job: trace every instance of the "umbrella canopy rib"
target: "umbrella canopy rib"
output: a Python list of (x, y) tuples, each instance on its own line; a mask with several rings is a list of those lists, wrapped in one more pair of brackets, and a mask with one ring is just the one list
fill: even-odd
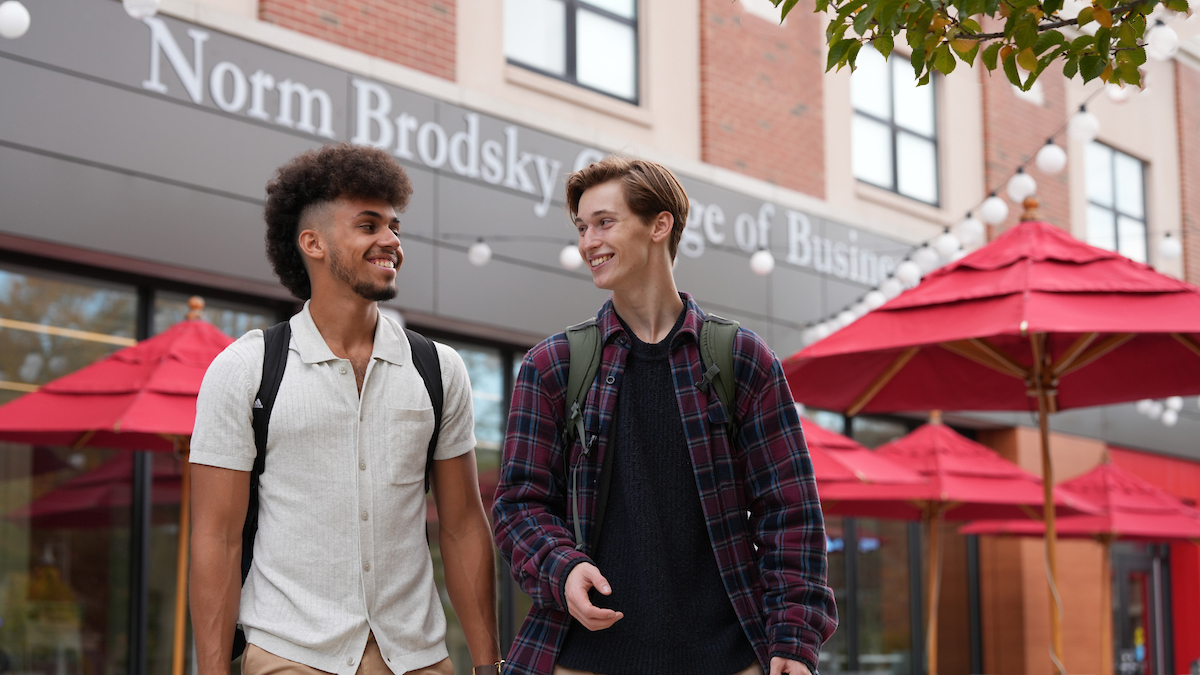
[(1172, 337), (1178, 341), (1187, 348), (1199, 357), (1200, 357), (1200, 345), (1192, 338), (1190, 336), (1179, 333), (1171, 333)]
[(1086, 366), (1121, 346), (1135, 337), (1136, 333), (1120, 333), (1109, 336), (1087, 351), (1074, 362), (1065, 364), (1061, 370), (1054, 368), (1056, 376), (1060, 377), (1080, 369)]
[(1004, 375), (1012, 376), (1024, 380), (1029, 379), (1029, 372), (1014, 359), (984, 339), (969, 339), (939, 343), (939, 346), (951, 352), (994, 370)]
[(875, 397), (892, 379), (919, 351), (919, 347), (910, 347), (902, 352), (871, 384), (849, 407), (846, 414), (853, 417)]

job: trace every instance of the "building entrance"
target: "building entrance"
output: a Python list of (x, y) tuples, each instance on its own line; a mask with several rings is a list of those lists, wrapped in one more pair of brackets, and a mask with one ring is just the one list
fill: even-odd
[(1113, 634), (1115, 675), (1166, 675), (1174, 673), (1169, 578), (1168, 546), (1125, 543), (1114, 543), (1111, 549), (1112, 562), (1114, 613)]

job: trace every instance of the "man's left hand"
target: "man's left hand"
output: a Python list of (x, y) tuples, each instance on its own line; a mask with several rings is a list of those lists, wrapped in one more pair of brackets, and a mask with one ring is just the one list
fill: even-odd
[(769, 675), (813, 675), (806, 665), (799, 661), (776, 656), (771, 658)]

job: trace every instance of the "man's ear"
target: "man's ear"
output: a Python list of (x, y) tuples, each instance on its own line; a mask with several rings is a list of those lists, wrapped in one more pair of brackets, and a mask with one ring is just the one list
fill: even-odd
[(656, 243), (660, 243), (667, 240), (670, 236), (673, 228), (674, 220), (672, 214), (664, 210), (658, 214), (651, 223), (652, 227), (651, 238)]
[(301, 231), (298, 236), (298, 246), (303, 256), (310, 258), (319, 260), (325, 257), (326, 249), (321, 232), (310, 228)]

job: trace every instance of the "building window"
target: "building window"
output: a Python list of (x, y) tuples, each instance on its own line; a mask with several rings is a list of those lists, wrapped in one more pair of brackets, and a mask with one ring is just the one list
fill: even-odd
[(637, 0), (505, 0), (505, 56), (510, 63), (636, 104), (638, 100)]
[(894, 55), (886, 61), (874, 48), (866, 47), (858, 55), (856, 71), (851, 75), (851, 90), (854, 113), (852, 124), (852, 164), (855, 177), (859, 180), (932, 205), (939, 203), (936, 104), (936, 79), (923, 86), (917, 86), (909, 60)]
[(1147, 262), (1147, 230), (1145, 200), (1145, 169), (1142, 161), (1101, 143), (1093, 142), (1087, 146), (1086, 157), (1088, 209), (1087, 224), (1087, 242), (1095, 246), (1118, 252), (1131, 259), (1141, 262)]

